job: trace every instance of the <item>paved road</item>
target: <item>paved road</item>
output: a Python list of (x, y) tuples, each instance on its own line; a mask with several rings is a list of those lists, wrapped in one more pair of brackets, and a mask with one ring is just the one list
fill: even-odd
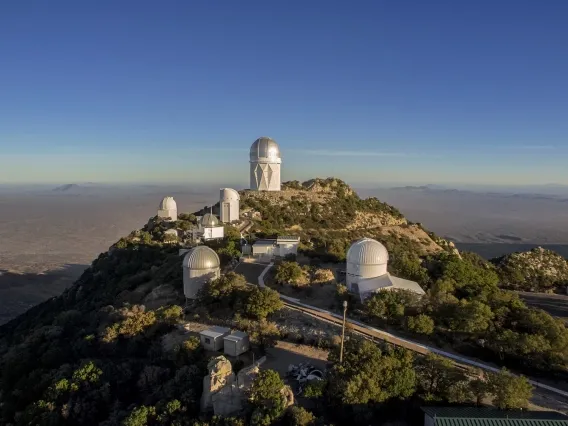
[(530, 306), (542, 309), (551, 315), (563, 318), (568, 320), (568, 295), (564, 295), (540, 293), (518, 292), (519, 296)]
[[(486, 371), (495, 372), (499, 371), (498, 367), (468, 357), (464, 357), (451, 351), (443, 351), (437, 348), (403, 338), (354, 320), (347, 319), (351, 331), (359, 334), (367, 338), (385, 341), (421, 354), (434, 353), (450, 359), (456, 364), (468, 369), (472, 367), (480, 368)], [(568, 414), (568, 392), (538, 381), (536, 378), (528, 379), (535, 388), (533, 402), (538, 405), (551, 409), (561, 411)], [(280, 297), (288, 308), (299, 310), (305, 314), (313, 316), (321, 320), (340, 325), (342, 324), (342, 316), (313, 306), (304, 304), (297, 299), (285, 296), (281, 294)], [(266, 265), (265, 270), (269, 269), (272, 265)], [(260, 287), (265, 287), (260, 282)]]

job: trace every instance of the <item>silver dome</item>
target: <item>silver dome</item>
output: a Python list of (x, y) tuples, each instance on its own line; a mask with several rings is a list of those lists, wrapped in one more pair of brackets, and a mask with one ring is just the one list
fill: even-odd
[(256, 161), (260, 158), (272, 159), (276, 160), (281, 158), (280, 150), (278, 144), (272, 139), (268, 137), (260, 137), (253, 143), (250, 149), (250, 161)]
[(177, 204), (174, 199), (173, 197), (169, 196), (163, 198), (158, 208), (164, 210), (177, 210)]
[(204, 227), (212, 227), (219, 226), (219, 222), (218, 218), (214, 215), (210, 213), (206, 213), (202, 218), (201, 221), (201, 225)]
[(389, 258), (388, 252), (384, 245), (374, 239), (364, 238), (352, 244), (347, 253), (347, 262), (360, 265), (387, 265)]
[(219, 268), (220, 266), (220, 261), (218, 256), (216, 252), (210, 248), (206, 246), (198, 246), (191, 249), (185, 256), (183, 262), (183, 267), (193, 270), (199, 270)]

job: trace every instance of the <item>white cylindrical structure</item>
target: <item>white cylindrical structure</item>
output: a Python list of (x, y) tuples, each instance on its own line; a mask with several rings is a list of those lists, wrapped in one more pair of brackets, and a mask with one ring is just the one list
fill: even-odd
[(275, 141), (268, 137), (260, 137), (252, 145), (250, 149), (250, 189), (258, 191), (280, 191), (281, 187), (281, 155), (279, 147)]
[(177, 204), (173, 197), (169, 196), (168, 197), (164, 197), (160, 204), (158, 208), (158, 216), (166, 220), (177, 221), (178, 218), (177, 213)]
[(220, 277), (220, 261), (218, 256), (214, 250), (206, 246), (197, 246), (190, 250), (184, 257), (182, 265), (183, 269), (183, 276), (184, 294), (187, 299), (196, 299), (199, 291), (207, 282), (216, 279)]
[(346, 278), (347, 289), (352, 292), (352, 285), (358, 283), (360, 279), (374, 278), (387, 274), (388, 258), (389, 260), (388, 252), (384, 245), (377, 241), (369, 238), (364, 238), (352, 244), (347, 253)]
[(239, 220), (240, 214), (240, 197), (239, 193), (235, 190), (230, 188), (224, 188), (220, 190), (220, 218), (221, 222), (225, 223), (229, 223), (234, 221)]

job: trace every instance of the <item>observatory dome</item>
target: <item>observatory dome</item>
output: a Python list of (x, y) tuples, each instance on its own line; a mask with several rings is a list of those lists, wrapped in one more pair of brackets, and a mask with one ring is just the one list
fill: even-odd
[(218, 268), (220, 267), (220, 261), (218, 256), (216, 252), (210, 248), (206, 246), (197, 246), (190, 250), (185, 256), (183, 262), (183, 267), (192, 270), (206, 270)]
[(250, 160), (254, 162), (260, 159), (271, 159), (276, 160), (281, 158), (280, 150), (278, 144), (272, 139), (268, 137), (261, 137), (255, 140), (250, 149)]
[(362, 279), (373, 278), (387, 274), (387, 266), (389, 257), (388, 252), (384, 245), (377, 241), (369, 238), (364, 238), (352, 244), (347, 253), (346, 275), (348, 288), (351, 289), (352, 284), (358, 282)]
[(214, 215), (210, 213), (207, 213), (202, 217), (201, 222), (202, 227), (212, 227), (219, 226), (219, 222), (218, 218)]
[(161, 210), (177, 210), (177, 205), (173, 197), (169, 196), (168, 197), (164, 197), (160, 204), (158, 208)]
[(347, 253), (347, 262), (362, 265), (380, 265), (387, 264), (389, 259), (388, 252), (384, 245), (377, 241), (369, 238), (363, 238), (352, 244)]
[(222, 189), (221, 190), (221, 202), (225, 202), (238, 201), (240, 200), (240, 194), (235, 190), (231, 188), (224, 188)]

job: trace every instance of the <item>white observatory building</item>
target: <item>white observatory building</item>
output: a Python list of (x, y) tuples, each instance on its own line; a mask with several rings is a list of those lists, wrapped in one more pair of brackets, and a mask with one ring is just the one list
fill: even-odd
[(384, 245), (377, 241), (369, 238), (364, 238), (352, 244), (347, 253), (346, 276), (346, 284), (349, 291), (359, 295), (361, 301), (363, 301), (375, 292), (383, 290), (402, 289), (409, 290), (418, 294), (422, 295), (426, 293), (416, 282), (392, 276), (388, 273), (387, 268), (389, 257), (388, 252)]
[(187, 299), (195, 299), (199, 290), (203, 287), (206, 282), (216, 279), (220, 277), (220, 261), (218, 256), (214, 250), (206, 246), (197, 246), (188, 251), (184, 257), (182, 265), (183, 269), (183, 278), (184, 294)]
[(173, 197), (167, 195), (161, 202), (158, 208), (158, 212), (157, 216), (166, 220), (177, 221), (178, 217), (177, 212), (177, 205)]
[(280, 191), (281, 187), (281, 156), (279, 146), (275, 141), (268, 137), (259, 137), (252, 145), (250, 149), (250, 189), (257, 191)]
[(201, 219), (199, 233), (204, 240), (218, 239), (222, 239), (224, 236), (224, 227), (219, 221), (217, 217), (211, 213), (206, 213)]
[(239, 193), (235, 190), (230, 188), (224, 188), (220, 190), (220, 221), (223, 223), (230, 223), (239, 220), (240, 216), (240, 197)]

